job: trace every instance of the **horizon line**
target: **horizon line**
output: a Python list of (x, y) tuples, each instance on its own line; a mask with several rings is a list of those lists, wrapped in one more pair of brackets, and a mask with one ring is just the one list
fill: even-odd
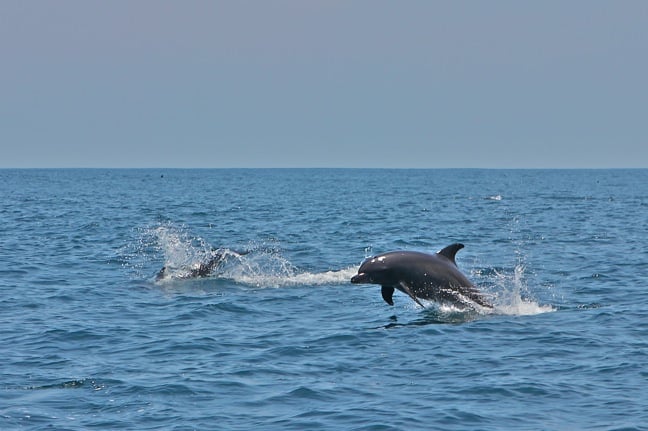
[(401, 170), (643, 170), (648, 169), (648, 167), (535, 167), (395, 167), (379, 166), (375, 167), (323, 166), (262, 166), (248, 167), (244, 166), (222, 167), (206, 167), (202, 166), (188, 167), (176, 167), (170, 166), (148, 167), (144, 166), (140, 167), (132, 166), (128, 167), (94, 166), (37, 166), (7, 167), (0, 166), (0, 170), (54, 170), (58, 169), (63, 170), (167, 170), (301, 170)]

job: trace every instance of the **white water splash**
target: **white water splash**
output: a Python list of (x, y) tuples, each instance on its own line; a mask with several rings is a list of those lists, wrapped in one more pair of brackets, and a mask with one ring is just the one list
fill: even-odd
[(215, 250), (202, 238), (190, 236), (185, 230), (168, 224), (156, 227), (149, 232), (153, 237), (156, 244), (156, 248), (163, 254), (164, 258), (163, 272), (158, 275), (160, 281), (186, 278), (191, 275), (192, 270), (198, 269), (202, 263), (208, 262), (217, 252), (226, 258), (235, 253), (227, 249), (221, 249)]
[(525, 266), (521, 264), (516, 265), (512, 274), (504, 274), (499, 272), (495, 272), (496, 282), (496, 291), (493, 295), (494, 313), (506, 315), (516, 315), (520, 316), (540, 314), (555, 311), (551, 305), (542, 305), (528, 297), (528, 287), (524, 278)]
[[(491, 287), (478, 288), (487, 300), (493, 304), (493, 308), (483, 307), (467, 298), (463, 298), (465, 306), (448, 303), (438, 303), (429, 300), (419, 299), (426, 309), (434, 310), (438, 313), (434, 316), (443, 320), (454, 321), (461, 321), (474, 320), (477, 316), (500, 315), (522, 316), (535, 315), (555, 311), (551, 305), (542, 305), (531, 297), (525, 278), (525, 266), (518, 263), (511, 274), (496, 270), (490, 270), (486, 277)], [(412, 301), (412, 309), (421, 309)]]
[(164, 274), (155, 282), (166, 283), (181, 279), (188, 278), (195, 269), (199, 268), (200, 264), (208, 261), (218, 253), (223, 260), (209, 277), (214, 278), (231, 280), (237, 283), (258, 287), (282, 287), (289, 286), (339, 284), (348, 282), (355, 273), (355, 267), (321, 272), (314, 272), (301, 271), (297, 268), (276, 249), (269, 249), (261, 245), (255, 245), (245, 251), (246, 255), (227, 248), (213, 249), (204, 239), (190, 236), (182, 229), (167, 225), (155, 227), (151, 232), (156, 240), (157, 247), (164, 256)]

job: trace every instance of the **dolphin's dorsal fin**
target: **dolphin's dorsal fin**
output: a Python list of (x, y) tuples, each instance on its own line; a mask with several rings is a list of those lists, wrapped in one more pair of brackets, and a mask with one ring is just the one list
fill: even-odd
[(457, 252), (463, 248), (464, 248), (464, 245), (460, 243), (455, 243), (453, 244), (448, 246), (436, 253), (447, 258), (456, 266), (455, 256)]

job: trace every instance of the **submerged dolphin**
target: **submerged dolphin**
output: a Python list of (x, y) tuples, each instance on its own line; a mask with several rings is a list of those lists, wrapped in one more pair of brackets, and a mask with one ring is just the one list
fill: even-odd
[(448, 303), (465, 307), (474, 307), (474, 303), (487, 308), (493, 307), (464, 275), (458, 269), (455, 260), (456, 253), (463, 248), (463, 244), (455, 243), (445, 248), (433, 255), (419, 252), (407, 251), (397, 251), (381, 254), (368, 259), (359, 267), (358, 274), (351, 278), (351, 283), (359, 283), (378, 284), (382, 286), (382, 297), (389, 305), (393, 305), (392, 296), (396, 288), (412, 298), (416, 303), (424, 307), (419, 299), (432, 300), (441, 303)]
[[(228, 256), (240, 257), (246, 254), (250, 253), (250, 251), (238, 252), (218, 249), (212, 251), (211, 258), (206, 262), (202, 262), (196, 267), (191, 268), (188, 274), (182, 276), (181, 278), (196, 278), (207, 277), (223, 263), (226, 261)], [(163, 266), (155, 277), (157, 281), (161, 280), (167, 276), (167, 267)]]

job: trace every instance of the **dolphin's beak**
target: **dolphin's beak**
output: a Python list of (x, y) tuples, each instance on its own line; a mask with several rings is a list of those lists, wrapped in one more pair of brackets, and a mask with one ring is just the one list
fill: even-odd
[(355, 284), (368, 282), (367, 281), (367, 277), (366, 273), (359, 273), (357, 274), (351, 278), (351, 283)]

